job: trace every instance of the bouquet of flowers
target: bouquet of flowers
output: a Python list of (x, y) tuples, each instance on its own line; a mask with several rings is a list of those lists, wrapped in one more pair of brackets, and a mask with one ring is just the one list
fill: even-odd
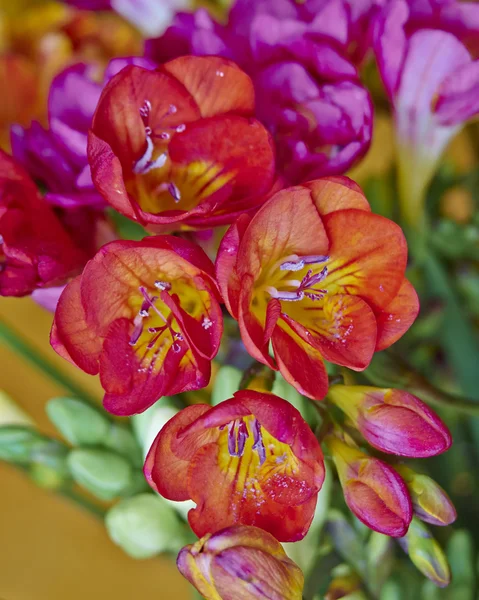
[[(49, 401), (46, 412), (60, 434), (54, 439), (26, 422), (8, 397), (0, 407), (0, 458), (24, 470), (37, 484), (69, 497), (102, 518), (112, 540), (137, 560), (165, 553), (174, 557), (179, 571), (206, 600), (473, 599), (476, 563), (471, 541), (479, 522), (473, 495), (478, 473), (464, 493), (457, 470), (477, 469), (479, 397), (478, 163), (465, 168), (444, 152), (479, 108), (479, 4), (451, 0), (242, 0), (198, 6), (177, 0), (74, 0), (67, 2), (22, 3), (4, 12), (5, 35), (0, 74), (5, 82), (0, 159), (0, 295), (29, 296), (52, 314), (50, 344), (58, 355), (102, 383), (103, 403), (67, 379), (6, 324), (1, 325), (0, 338), (64, 385), (68, 395)], [(477, 127), (472, 123), (462, 135), (477, 150)], [(457, 519), (451, 493), (464, 529), (448, 527)]]

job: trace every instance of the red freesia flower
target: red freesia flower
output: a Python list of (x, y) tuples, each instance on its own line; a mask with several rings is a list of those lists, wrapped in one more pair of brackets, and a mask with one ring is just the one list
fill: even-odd
[(0, 296), (24, 296), (39, 288), (64, 283), (68, 278), (79, 272), (87, 259), (87, 255), (76, 246), (48, 204), (41, 198), (35, 185), (23, 168), (10, 156), (0, 150)]
[(128, 217), (155, 231), (176, 228), (181, 224), (191, 226), (209, 226), (220, 223), (230, 223), (237, 214), (258, 207), (272, 186), (274, 174), (274, 155), (272, 142), (265, 128), (252, 117), (254, 110), (254, 92), (251, 80), (233, 63), (222, 58), (185, 56), (166, 63), (154, 71), (135, 66), (126, 67), (105, 87), (96, 110), (89, 139), (89, 157), (94, 183), (107, 202)]
[(318, 441), (300, 414), (291, 404), (272, 394), (248, 390), (235, 392), (234, 397), (216, 406), (198, 405), (187, 407), (170, 420), (158, 435), (147, 456), (144, 472), (151, 486), (166, 498), (178, 501), (192, 499), (198, 506), (189, 513), (189, 523), (198, 537), (234, 524), (253, 525), (272, 533), (279, 541), (294, 541), (302, 539), (307, 532), (313, 517), (317, 496), (324, 479), (323, 457)]
[(90, 374), (99, 374), (105, 392), (104, 405), (107, 410), (117, 415), (131, 415), (145, 410), (163, 395), (170, 395), (203, 387), (208, 383), (210, 375), (210, 361), (217, 353), (222, 332), (222, 317), (213, 276), (213, 266), (201, 249), (186, 241), (169, 236), (148, 237), (141, 241), (116, 241), (103, 246), (92, 260), (87, 263), (82, 275), (71, 281), (60, 297), (52, 329), (51, 342), (57, 352)]
[[(275, 194), (252, 218), (243, 215), (230, 227), (221, 244), (217, 260), (217, 278), (228, 310), (239, 322), (242, 338), (250, 354), (259, 361), (281, 371), (287, 381), (305, 395), (314, 399), (322, 399), (327, 391), (327, 375), (322, 359), (359, 371), (367, 368), (375, 351), (384, 349), (400, 338), (415, 320), (418, 310), (418, 300), (414, 289), (404, 277), (407, 257), (406, 241), (400, 228), (390, 220), (371, 213), (368, 202), (357, 185), (346, 177), (329, 177), (287, 189)], [(268, 349), (271, 340), (275, 361), (269, 356)]]

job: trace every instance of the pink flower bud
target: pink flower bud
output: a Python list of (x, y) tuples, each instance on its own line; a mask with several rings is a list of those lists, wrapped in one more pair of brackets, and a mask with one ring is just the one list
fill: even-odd
[(426, 404), (407, 392), (395, 389), (384, 389), (366, 386), (350, 386), (336, 385), (329, 388), (328, 397), (346, 413), (370, 445), (384, 452), (402, 456), (419, 458), (434, 456), (447, 450), (452, 442), (450, 432), (442, 421)]
[(272, 535), (258, 528), (249, 526), (234, 526), (222, 530), (212, 535), (208, 534), (194, 544), (184, 547), (180, 552), (177, 559), (177, 566), (184, 577), (190, 581), (207, 600), (225, 600), (239, 597), (243, 600), (254, 600), (260, 597), (266, 600), (301, 600), (304, 583), (303, 573), (297, 565), (288, 558), (281, 545)]
[(411, 498), (415, 515), (425, 522), (438, 526), (445, 526), (454, 522), (457, 516), (455, 508), (446, 492), (432, 479), (426, 475), (420, 474), (403, 465), (399, 465), (396, 469), (404, 480), (409, 491)]
[(343, 490), (347, 505), (357, 518), (373, 530), (394, 537), (400, 537), (405, 535), (412, 518), (412, 504), (405, 483), (392, 467), (380, 460), (371, 457), (357, 449), (350, 446), (336, 437), (331, 436), (326, 439), (326, 443), (334, 461)]

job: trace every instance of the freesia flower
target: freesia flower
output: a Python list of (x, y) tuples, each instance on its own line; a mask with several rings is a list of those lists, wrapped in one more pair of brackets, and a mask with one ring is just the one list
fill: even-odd
[(76, 246), (50, 207), (40, 196), (34, 183), (20, 165), (10, 156), (0, 150), (0, 294), (6, 296), (24, 296), (39, 288), (63, 283), (70, 277), (78, 273), (87, 259), (86, 254)]
[[(418, 225), (422, 219), (425, 191), (436, 169), (440, 157), (445, 147), (466, 121), (479, 112), (479, 61), (475, 61), (458, 35), (468, 32), (450, 15), (461, 10), (455, 2), (441, 2), (433, 1), (420, 4), (430, 6), (424, 10), (420, 10), (416, 3), (403, 0), (390, 0), (376, 19), (374, 37), (374, 47), (381, 76), (394, 109), (399, 175), (400, 192), (404, 215), (411, 225)], [(468, 5), (468, 10), (477, 17), (479, 8)]]
[[(250, 356), (274, 369), (279, 369), (285, 379), (301, 393), (313, 399), (322, 399), (327, 391), (328, 381), (323, 359), (359, 371), (368, 366), (375, 351), (385, 349), (403, 335), (414, 321), (418, 312), (418, 300), (414, 289), (404, 276), (407, 257), (406, 243), (401, 229), (388, 219), (371, 213), (368, 202), (357, 185), (346, 177), (321, 179), (276, 193), (252, 218), (243, 215), (230, 227), (221, 244), (216, 265), (218, 282), (228, 310), (238, 320), (242, 337)], [(271, 340), (274, 360), (268, 352)]]
[(88, 262), (82, 274), (67, 285), (58, 302), (51, 337), (52, 346), (59, 354), (90, 374), (99, 374), (105, 392), (104, 405), (107, 410), (117, 415), (130, 415), (144, 411), (162, 396), (200, 388), (208, 383), (210, 375), (210, 361), (217, 354), (222, 330), (222, 319), (211, 262), (199, 248), (181, 239), (168, 236), (146, 238), (140, 242), (128, 241), (116, 241), (103, 246), (92, 260)]
[(347, 505), (357, 518), (371, 529), (392, 537), (401, 537), (405, 535), (411, 522), (412, 516), (412, 505), (405, 483), (393, 468), (383, 461), (369, 456), (358, 449), (349, 445), (337, 437), (331, 435), (326, 438), (326, 444), (331, 454), (336, 467)]
[(383, 389), (367, 386), (334, 385), (329, 388), (328, 398), (345, 412), (367, 441), (374, 447), (384, 452), (409, 457), (431, 457), (446, 451), (452, 443), (450, 432), (441, 420), (425, 403), (406, 391), (395, 389)]
[(316, 177), (344, 172), (365, 153), (369, 146), (372, 126), (372, 104), (367, 90), (361, 85), (356, 68), (346, 55), (352, 40), (358, 41), (357, 31), (361, 30), (375, 4), (373, 0), (362, 3), (342, 1), (303, 2), (268, 0), (253, 2), (249, 0), (238, 0), (233, 4), (227, 27), (217, 24), (204, 12), (198, 11), (193, 15), (179, 14), (162, 38), (147, 42), (146, 53), (157, 61), (183, 54), (215, 54), (234, 60), (252, 77), (256, 95), (256, 114), (270, 131), (276, 142), (279, 165), (282, 172), (292, 184)]
[(446, 492), (432, 479), (426, 475), (418, 473), (404, 465), (397, 465), (396, 469), (404, 480), (408, 488), (412, 500), (414, 513), (421, 520), (436, 526), (444, 526), (449, 525), (455, 521), (457, 516), (455, 508)]
[(258, 526), (271, 533), (280, 541), (298, 541), (306, 535), (313, 517), (318, 493), (324, 480), (324, 467), (321, 449), (312, 431), (296, 409), (286, 401), (272, 394), (248, 390), (235, 392), (233, 398), (213, 407), (202, 404), (189, 406), (173, 417), (159, 433), (147, 456), (144, 471), (151, 487), (170, 500), (182, 501), (191, 499), (198, 505), (188, 513), (189, 524), (198, 536), (235, 524)]
[(188, 56), (166, 63), (153, 72), (136, 66), (126, 68), (110, 81), (103, 92), (94, 117), (89, 142), (89, 158), (95, 185), (106, 201), (123, 214), (154, 230), (184, 226), (205, 226), (231, 222), (238, 213), (255, 209), (262, 203), (273, 182), (275, 165), (272, 143), (264, 127), (252, 117), (254, 106), (254, 91), (250, 79), (235, 65), (221, 58)]
[(183, 548), (177, 557), (177, 566), (182, 575), (192, 583), (206, 600), (226, 600), (232, 597), (244, 600), (255, 600), (260, 597), (266, 600), (301, 600), (304, 583), (304, 577), (300, 568), (288, 558), (281, 545), (272, 535), (259, 528), (241, 525), (226, 528), (213, 534), (207, 534), (195, 543)]

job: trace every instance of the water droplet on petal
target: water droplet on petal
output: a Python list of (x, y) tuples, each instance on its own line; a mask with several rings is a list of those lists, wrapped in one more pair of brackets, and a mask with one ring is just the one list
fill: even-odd
[(220, 77), (224, 77), (224, 75), (225, 75), (223, 71), (219, 70), (217, 70), (216, 73), (216, 75)]

